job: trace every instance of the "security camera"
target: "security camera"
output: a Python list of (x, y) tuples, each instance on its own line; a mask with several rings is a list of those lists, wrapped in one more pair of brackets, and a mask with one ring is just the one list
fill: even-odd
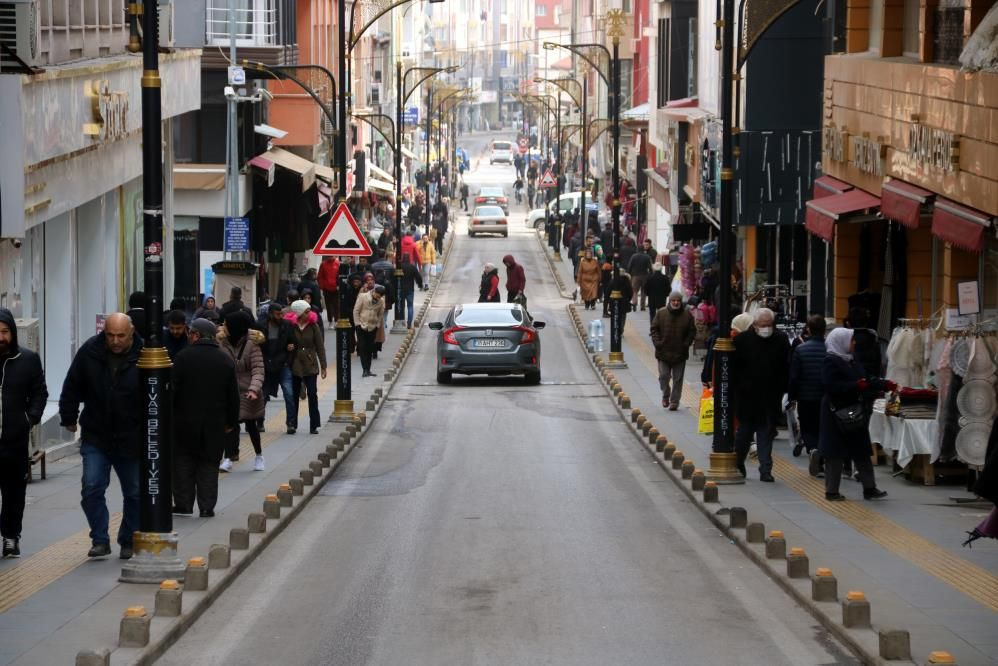
[(237, 96), (235, 90), (230, 86), (225, 86), (223, 91), (224, 95), (227, 99), (236, 99)]
[(274, 95), (266, 88), (259, 88), (257, 91), (262, 97), (271, 102), (274, 98)]
[(254, 130), (255, 132), (272, 138), (281, 139), (287, 136), (288, 132), (284, 130), (264, 124), (257, 125), (254, 125)]
[(11, 238), (10, 241), (14, 248), (18, 249), (22, 247), (22, 240), (20, 239), (15, 238)]

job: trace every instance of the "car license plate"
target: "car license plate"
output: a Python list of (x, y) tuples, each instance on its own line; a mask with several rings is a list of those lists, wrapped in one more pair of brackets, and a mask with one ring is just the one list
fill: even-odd
[(475, 339), (474, 344), (475, 348), (503, 348), (507, 345), (505, 339), (485, 338)]

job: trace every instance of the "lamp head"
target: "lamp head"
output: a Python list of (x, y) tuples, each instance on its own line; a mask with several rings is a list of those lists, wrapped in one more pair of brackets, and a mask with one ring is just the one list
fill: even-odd
[(540, 83), (544, 82), (544, 79), (543, 78), (534, 76), (533, 81), (535, 83)]
[(542, 47), (546, 50), (554, 50), (558, 48), (559, 46), (558, 44), (551, 42), (544, 42)]

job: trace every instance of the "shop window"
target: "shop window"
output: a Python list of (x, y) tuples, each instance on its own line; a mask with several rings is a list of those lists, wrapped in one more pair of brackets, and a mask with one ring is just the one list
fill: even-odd
[(963, 47), (964, 18), (965, 12), (963, 6), (939, 6), (936, 10), (933, 41), (934, 51), (934, 62), (942, 64), (959, 65), (959, 56)]
[(981, 257), (982, 267), (980, 272), (981, 276), (982, 311), (990, 315), (998, 310), (998, 240), (992, 236), (988, 240)]
[(665, 106), (669, 98), (669, 72), (670, 66), (669, 55), (670, 19), (658, 19), (657, 54), (656, 83), (657, 87), (656, 96), (657, 107), (660, 108)]
[(697, 83), (698, 61), (697, 44), (698, 46), (698, 22), (696, 17), (689, 18), (688, 55), (688, 66), (687, 70), (688, 76), (687, 93), (686, 97), (692, 97), (697, 96)]

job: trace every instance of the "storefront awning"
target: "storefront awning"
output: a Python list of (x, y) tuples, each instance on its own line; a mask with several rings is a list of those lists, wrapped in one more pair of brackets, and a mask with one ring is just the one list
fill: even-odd
[(648, 178), (649, 187), (652, 197), (657, 204), (668, 212), (671, 212), (671, 206), (669, 194), (669, 182), (653, 168), (643, 170)]
[(174, 189), (179, 190), (219, 191), (225, 189), (225, 183), (226, 177), (224, 164), (176, 164), (173, 169)]
[(379, 194), (392, 196), (396, 193), (392, 184), (375, 178), (367, 178), (367, 189)]
[(659, 109), (659, 113), (670, 119), (682, 122), (694, 122), (710, 114), (698, 107), (698, 97), (690, 97), (667, 102), (665, 107)]
[(411, 150), (403, 146), (401, 150), (402, 155), (410, 159), (419, 160), (418, 156)]
[(316, 175), (316, 165), (312, 162), (283, 149), (274, 147), (253, 159), (262, 158), (275, 164), (279, 167), (297, 174), (301, 177), (302, 187), (302, 192), (306, 191), (314, 184)]
[(382, 181), (386, 182), (392, 187), (394, 183), (394, 177), (386, 171), (371, 163), (367, 163), (370, 170), (371, 175)]
[(934, 207), (932, 222), (932, 234), (938, 238), (955, 246), (974, 252), (980, 252), (983, 248), (985, 231), (992, 226), (992, 218), (986, 214), (942, 198), (937, 198)]
[(843, 216), (879, 206), (881, 202), (879, 198), (859, 189), (854, 189), (837, 195), (822, 197), (806, 202), (806, 209), (805, 227), (811, 233), (829, 242), (834, 240), (834, 225)]
[(315, 165), (315, 172), (317, 179), (321, 180), (334, 188), (338, 188), (338, 179), (336, 171), (331, 167), (323, 165)]
[(921, 208), (934, 194), (928, 191), (900, 180), (895, 179), (883, 183), (881, 198), (881, 213), (885, 218), (896, 221), (905, 226), (914, 229), (918, 227)]
[(649, 121), (649, 115), (650, 105), (646, 102), (621, 112), (620, 116), (622, 124), (634, 126), (646, 126)]
[(852, 190), (854, 186), (829, 176), (821, 176), (814, 181), (813, 196), (816, 199), (840, 194)]

